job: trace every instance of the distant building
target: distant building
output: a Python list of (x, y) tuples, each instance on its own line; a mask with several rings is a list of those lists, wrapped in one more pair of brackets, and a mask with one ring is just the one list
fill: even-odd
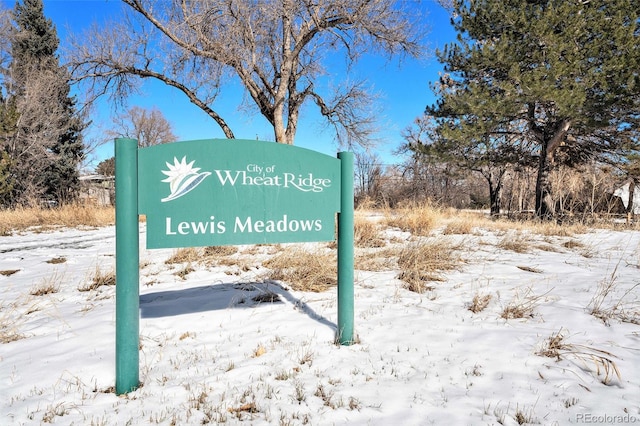
[(115, 204), (115, 180), (114, 176), (105, 176), (95, 174), (97, 175), (88, 175), (79, 177), (80, 185), (80, 191), (79, 198), (81, 202), (98, 206), (111, 206)]
[[(625, 209), (629, 209), (630, 184), (628, 181), (626, 184), (616, 190), (612, 195), (619, 197), (624, 205)], [(633, 194), (631, 213), (636, 214), (640, 214), (640, 188), (636, 187)]]

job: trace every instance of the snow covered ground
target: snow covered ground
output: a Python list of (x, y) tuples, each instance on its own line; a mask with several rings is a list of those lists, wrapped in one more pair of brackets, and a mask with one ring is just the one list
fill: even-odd
[[(261, 264), (275, 252), (271, 246), (243, 246), (217, 263), (184, 265), (164, 263), (176, 250), (145, 250), (142, 223), (140, 290), (140, 389), (123, 396), (115, 396), (115, 286), (92, 285), (94, 276), (108, 276), (114, 267), (114, 228), (56, 230), (43, 233), (22, 232), (0, 238), (0, 424), (131, 425), (143, 424), (360, 425), (640, 424), (640, 231), (595, 230), (569, 236), (547, 236), (519, 231), (526, 250), (512, 251), (503, 243), (510, 232), (478, 228), (466, 235), (443, 235), (442, 231), (426, 238), (454, 241), (463, 260), (456, 270), (440, 273), (446, 280), (433, 283), (434, 289), (421, 294), (405, 289), (396, 269), (355, 272), (355, 328), (360, 342), (349, 347), (334, 344), (337, 315), (336, 289), (318, 293), (294, 291), (289, 284), (263, 280), (268, 269)], [(386, 248), (413, 240), (408, 233), (386, 228)], [(277, 293), (275, 303), (255, 296)], [(366, 249), (372, 259), (384, 249)]]

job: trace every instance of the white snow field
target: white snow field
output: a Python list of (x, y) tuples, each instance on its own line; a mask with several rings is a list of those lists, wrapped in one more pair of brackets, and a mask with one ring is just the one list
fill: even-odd
[[(509, 231), (479, 227), (466, 234), (447, 234), (440, 229), (420, 239), (396, 228), (382, 228), (383, 247), (356, 250), (356, 255), (385, 266), (355, 272), (355, 329), (359, 342), (350, 346), (336, 346), (337, 298), (335, 286), (324, 292), (298, 291), (293, 283), (271, 280), (264, 261), (293, 246), (328, 254), (336, 250), (326, 243), (271, 246), (241, 246), (212, 260), (165, 263), (177, 250), (145, 250), (144, 225), (140, 225), (140, 388), (124, 396), (115, 395), (115, 288), (113, 284), (115, 227), (18, 232), (0, 238), (0, 425), (60, 424), (65, 425), (197, 425), (201, 424), (296, 425), (495, 425), (640, 424), (640, 231), (589, 229), (572, 235), (544, 235), (525, 230)], [(398, 277), (400, 269), (389, 248), (407, 246), (421, 240), (450, 242), (460, 258), (455, 269), (439, 272), (440, 281), (433, 281), (423, 294), (410, 291)], [(520, 243), (509, 250), (507, 239)]]

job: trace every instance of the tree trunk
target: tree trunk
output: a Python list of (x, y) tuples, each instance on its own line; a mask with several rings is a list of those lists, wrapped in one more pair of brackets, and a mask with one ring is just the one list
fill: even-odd
[(490, 187), (490, 210), (491, 216), (499, 216), (501, 209), (501, 195), (502, 197), (501, 185), (497, 185), (494, 189)]
[(544, 220), (550, 220), (555, 214), (555, 208), (552, 197), (551, 184), (549, 177), (551, 162), (551, 157), (548, 153), (548, 142), (543, 142), (539, 160), (539, 161), (536, 185), (536, 193), (535, 208), (537, 217)]
[(536, 184), (536, 203), (535, 207), (537, 217), (544, 220), (548, 220), (554, 217), (556, 213), (552, 195), (551, 183), (549, 179), (549, 175), (554, 158), (554, 154), (565, 138), (572, 124), (571, 120), (563, 119), (556, 123), (553, 129), (549, 134), (537, 128), (535, 132), (541, 145), (541, 149), (538, 168), (538, 174)]
[(489, 184), (490, 206), (490, 214), (492, 217), (500, 215), (501, 208), (502, 186), (502, 174), (499, 174), (498, 181), (494, 183), (493, 173), (490, 173), (486, 178)]
[(632, 222), (635, 218), (634, 217), (634, 210), (635, 206), (634, 203), (635, 183), (635, 179), (631, 179), (629, 185), (629, 193), (627, 207), (627, 216)]

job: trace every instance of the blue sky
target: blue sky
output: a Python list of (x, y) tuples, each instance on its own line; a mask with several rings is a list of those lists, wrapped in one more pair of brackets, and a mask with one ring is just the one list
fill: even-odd
[[(386, 164), (394, 164), (402, 160), (391, 153), (403, 143), (401, 132), (435, 100), (428, 84), (437, 79), (441, 66), (432, 54), (427, 60), (405, 60), (399, 68), (397, 63), (375, 58), (367, 58), (354, 70), (361, 77), (365, 77), (380, 95), (380, 126), (383, 130), (377, 135), (381, 141), (374, 150)], [(180, 140), (219, 138), (225, 137), (215, 123), (177, 91), (156, 82), (145, 82), (142, 88), (143, 94), (129, 99), (129, 106), (139, 106), (145, 108), (157, 107), (171, 123)], [(118, 18), (122, 6), (118, 0), (44, 0), (45, 15), (53, 20), (63, 47), (69, 31), (80, 32), (94, 21), (99, 23)], [(259, 114), (250, 115), (237, 109), (242, 96), (240, 89), (226, 93), (225, 102), (218, 106), (219, 113), (229, 122), (237, 138), (273, 140), (271, 127)], [(298, 125), (296, 145), (332, 155), (341, 150), (334, 142), (330, 130), (324, 130), (319, 116), (310, 105), (304, 110)], [(455, 39), (455, 34), (451, 28), (447, 13), (433, 0), (422, 1), (423, 7), (429, 10), (426, 18), (430, 31), (426, 38), (430, 49), (435, 49)], [(108, 125), (113, 110), (104, 99), (92, 119), (97, 123)], [(113, 147), (109, 142), (99, 149), (93, 163), (113, 155)], [(4, 0), (5, 7), (12, 8), (15, 3)], [(101, 136), (93, 134), (94, 138)]]

